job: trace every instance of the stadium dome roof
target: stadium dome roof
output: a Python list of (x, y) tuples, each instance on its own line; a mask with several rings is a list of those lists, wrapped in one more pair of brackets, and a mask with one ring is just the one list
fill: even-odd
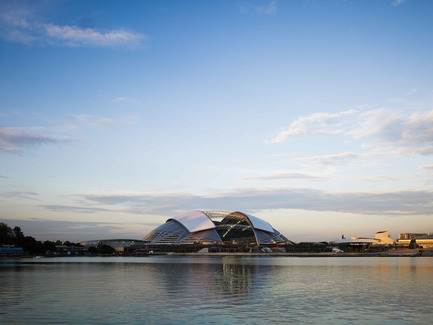
[(163, 224), (152, 231), (142, 239), (151, 244), (181, 244), (204, 243), (217, 243), (228, 242), (254, 244), (258, 245), (265, 244), (272, 244), (289, 242), (289, 240), (272, 227), (269, 223), (257, 217), (241, 212), (215, 211), (200, 211), (196, 210), (176, 217), (170, 218)]

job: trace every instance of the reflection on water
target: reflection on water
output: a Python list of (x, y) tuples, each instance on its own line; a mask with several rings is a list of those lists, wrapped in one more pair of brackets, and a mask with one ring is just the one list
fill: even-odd
[(10, 324), (37, 323), (128, 323), (195, 324), (212, 323), (221, 324), (246, 323), (250, 324), (287, 323), (307, 324), (316, 323), (349, 324), (369, 323), (400, 324), (429, 324), (433, 313), (433, 258), (349, 258), (187, 257), (160, 256), (148, 258), (68, 258), (1, 260), (0, 265), (0, 323)]

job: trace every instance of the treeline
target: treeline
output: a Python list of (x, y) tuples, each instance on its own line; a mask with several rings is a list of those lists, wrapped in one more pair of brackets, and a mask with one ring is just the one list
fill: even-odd
[(81, 246), (78, 244), (74, 244), (67, 241), (62, 243), (59, 239), (55, 242), (51, 241), (37, 241), (34, 237), (30, 236), (25, 236), (20, 227), (15, 226), (12, 230), (6, 223), (0, 223), (0, 246), (11, 247), (22, 247), (24, 252), (30, 255), (45, 255), (49, 252), (56, 252), (56, 245), (77, 246)]

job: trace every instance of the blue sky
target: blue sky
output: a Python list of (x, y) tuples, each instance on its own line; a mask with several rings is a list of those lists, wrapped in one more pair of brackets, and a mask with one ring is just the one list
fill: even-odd
[(376, 231), (389, 230), (394, 239), (400, 232), (432, 232), (433, 190), (433, 3), (426, 1), (335, 1), (120, 1), (1, 1), (0, 11), (0, 220), (40, 239), (83, 240), (103, 238), (140, 238), (169, 217), (197, 209), (210, 209), (243, 211), (265, 219), (293, 241), (334, 240), (342, 235), (373, 236)]

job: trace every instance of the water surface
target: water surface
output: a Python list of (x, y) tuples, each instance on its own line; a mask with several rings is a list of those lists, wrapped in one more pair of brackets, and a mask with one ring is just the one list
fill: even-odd
[(430, 324), (433, 314), (433, 257), (322, 257), (307, 258), (285, 257), (261, 257), (156, 256), (139, 258), (131, 257), (126, 258), (116, 257), (111, 258), (81, 257), (26, 259), (3, 259), (0, 263), (0, 324), (34, 324), (57, 323), (67, 324), (90, 323), (113, 324), (142, 324), (146, 323), (163, 324), (313, 324)]

